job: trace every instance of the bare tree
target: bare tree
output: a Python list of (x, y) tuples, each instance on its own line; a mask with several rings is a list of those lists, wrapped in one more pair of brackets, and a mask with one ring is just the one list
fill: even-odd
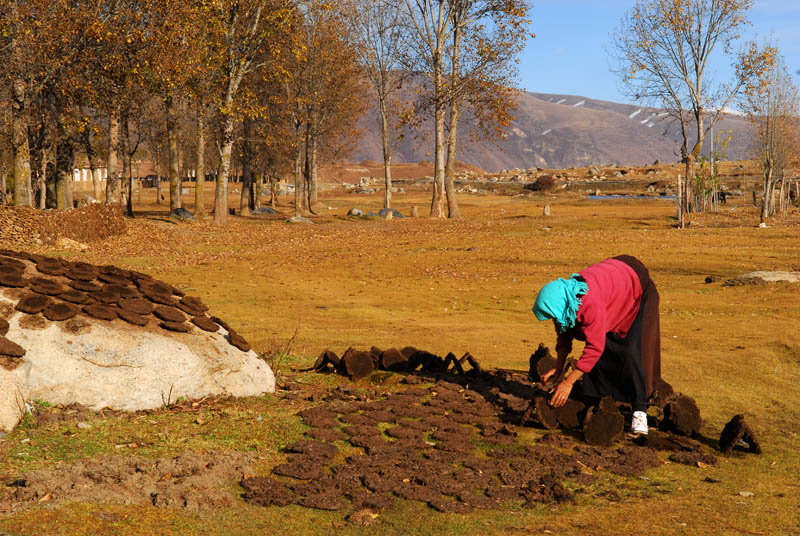
[[(449, 218), (460, 218), (460, 210), (457, 203), (454, 184), (459, 124), (463, 113), (462, 105), (467, 104), (474, 116), (480, 118), (478, 132), (485, 137), (499, 133), (511, 123), (510, 111), (516, 108), (516, 93), (512, 88), (515, 82), (517, 65), (516, 60), (530, 33), (523, 28), (530, 22), (526, 19), (529, 7), (527, 0), (450, 0), (453, 5), (453, 23), (452, 42), (447, 51), (450, 71), (448, 80), (449, 106), (447, 149), (447, 159), (445, 169), (445, 191), (447, 199)], [(501, 129), (493, 129), (488, 125), (498, 125)]]
[(798, 90), (786, 68), (783, 61), (780, 57), (771, 69), (747, 88), (741, 101), (749, 121), (754, 125), (756, 134), (754, 151), (763, 175), (762, 203), (760, 213), (760, 222), (765, 223), (766, 219), (775, 213), (774, 193), (777, 182), (785, 183), (787, 169), (798, 156), (800, 149), (800, 111), (798, 107)]
[[(680, 210), (682, 227), (690, 207), (687, 202), (691, 195), (691, 181), (694, 176), (694, 163), (700, 154), (706, 135), (723, 115), (725, 110), (747, 83), (768, 68), (774, 59), (774, 50), (768, 47), (762, 51), (753, 43), (744, 46), (738, 54), (733, 52), (748, 21), (747, 16), (753, 4), (752, 0), (641, 0), (626, 14), (612, 39), (623, 89), (628, 95), (661, 108), (679, 125), (682, 138), (680, 153), (685, 166), (684, 202)], [(711, 59), (717, 53), (730, 57), (735, 73), (732, 80), (723, 83), (715, 82), (707, 72)]]
[(402, 59), (406, 53), (407, 41), (402, 22), (402, 14), (396, 1), (386, 0), (350, 0), (345, 3), (344, 10), (352, 25), (353, 37), (365, 75), (378, 101), (383, 151), (385, 183), (384, 208), (390, 208), (392, 181), (391, 177), (392, 137), (390, 131), (390, 107), (392, 96), (402, 87), (402, 79), (399, 73)]

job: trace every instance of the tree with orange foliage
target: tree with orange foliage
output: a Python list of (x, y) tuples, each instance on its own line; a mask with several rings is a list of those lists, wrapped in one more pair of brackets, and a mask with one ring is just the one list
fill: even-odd
[(251, 72), (269, 68), (280, 68), (274, 61), (271, 52), (281, 46), (282, 42), (289, 38), (287, 31), (296, 8), (290, 0), (198, 0), (196, 8), (198, 16), (196, 29), (209, 54), (209, 71), (214, 78), (214, 89), (213, 102), (219, 113), (220, 127), (220, 138), (219, 142), (220, 162), (215, 195), (213, 224), (224, 225), (228, 216), (227, 195), (227, 184), (230, 174), (231, 158), (234, 141), (234, 127), (239, 114), (240, 89), (245, 78)]

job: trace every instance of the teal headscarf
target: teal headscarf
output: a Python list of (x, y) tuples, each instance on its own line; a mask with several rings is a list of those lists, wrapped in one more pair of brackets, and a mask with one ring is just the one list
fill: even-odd
[(587, 284), (578, 278), (580, 274), (572, 274), (568, 280), (560, 278), (545, 285), (538, 294), (532, 310), (538, 320), (555, 319), (561, 332), (574, 327), (578, 310), (581, 304), (580, 298), (589, 290)]

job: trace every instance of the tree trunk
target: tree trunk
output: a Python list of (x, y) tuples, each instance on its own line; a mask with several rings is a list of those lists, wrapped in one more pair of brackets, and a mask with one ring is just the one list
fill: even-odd
[(162, 177), (160, 169), (160, 165), (156, 165), (156, 187), (157, 201), (157, 205), (162, 205)]
[(40, 167), (39, 177), (38, 178), (39, 202), (38, 208), (42, 210), (46, 209), (46, 187), (47, 165), (47, 156), (44, 144), (42, 144)]
[(0, 166), (0, 206), (7, 203), (6, 193), (7, 189), (7, 166), (5, 160), (2, 160), (2, 164)]
[(219, 172), (217, 176), (217, 180), (215, 192), (214, 214), (213, 221), (214, 225), (224, 225), (227, 221), (228, 210), (227, 203), (227, 184), (230, 172), (231, 157), (234, 138), (234, 118), (230, 115), (230, 111), (233, 101), (233, 94), (231, 88), (226, 92), (226, 96), (223, 104), (222, 127), (221, 136)]
[(458, 100), (454, 98), (451, 102), (450, 107), (450, 130), (448, 134), (447, 147), (447, 161), (445, 171), (445, 189), (448, 207), (448, 218), (453, 219), (458, 219), (461, 217), (459, 207), (457, 202), (454, 182), (457, 145), (457, 131), (460, 112)]
[(198, 219), (202, 219), (206, 216), (203, 194), (203, 190), (205, 179), (205, 151), (206, 147), (205, 136), (205, 124), (204, 107), (200, 104), (197, 105), (197, 137), (195, 183), (195, 206), (194, 217)]
[(688, 222), (688, 217), (691, 207), (692, 186), (691, 181), (693, 176), (694, 160), (692, 154), (688, 153), (684, 158), (685, 168), (685, 172), (683, 193), (681, 210), (683, 215), (681, 223), (681, 228), (684, 228)]
[(309, 211), (313, 214), (315, 213), (313, 207), (318, 203), (318, 155), (319, 135), (312, 132), (309, 140), (311, 146), (307, 148), (309, 165), (308, 202)]
[(16, 79), (12, 86), (12, 127), (11, 140), (13, 160), (12, 176), (14, 180), (14, 191), (13, 204), (17, 206), (33, 206), (31, 179), (30, 148), (28, 134), (26, 83), (20, 79)]
[(242, 124), (242, 144), (241, 159), (242, 177), (240, 201), (240, 215), (249, 215), (251, 208), (250, 202), (251, 198), (252, 179), (251, 172), (252, 148), (250, 143), (251, 127), (251, 119), (245, 118)]
[(435, 114), (435, 151), (433, 192), (430, 212), (430, 216), (436, 218), (444, 218), (444, 212), (443, 207), (445, 163), (445, 109), (443, 101), (443, 86), (441, 70), (441, 65), (434, 65), (435, 94), (434, 98)]
[(772, 176), (772, 168), (768, 166), (765, 170), (764, 179), (764, 184), (763, 188), (761, 209), (760, 218), (760, 223), (765, 223), (768, 216), (769, 207), (770, 189), (771, 182)]
[(180, 186), (178, 178), (179, 174), (179, 162), (177, 132), (177, 126), (178, 120), (177, 115), (176, 104), (172, 96), (168, 96), (165, 101), (166, 113), (166, 125), (168, 145), (168, 173), (170, 188), (170, 200), (169, 207), (170, 213), (181, 207), (180, 194)]
[(272, 209), (276, 208), (277, 200), (277, 191), (278, 181), (274, 176), (270, 175), (269, 177), (270, 191), (270, 205)]
[(109, 142), (107, 166), (106, 195), (106, 204), (120, 203), (120, 174), (118, 153), (119, 147), (119, 112), (115, 110), (111, 114), (109, 118)]
[(253, 188), (253, 203), (254, 209), (259, 209), (262, 205), (262, 191), (264, 180), (263, 175), (257, 175), (254, 181)]
[(379, 104), (380, 105), (381, 125), (382, 143), (384, 163), (385, 186), (384, 203), (384, 208), (391, 208), (391, 196), (392, 183), (391, 170), (391, 151), (389, 139), (389, 133), (387, 113), (385, 98), (381, 96)]
[(130, 133), (129, 117), (126, 113), (122, 123), (122, 136), (121, 140), (122, 144), (123, 166), (123, 175), (127, 183), (125, 200), (126, 210), (127, 217), (133, 218), (133, 181)]
[(74, 147), (71, 140), (67, 136), (62, 136), (56, 150), (56, 180), (55, 184), (56, 200), (56, 208), (59, 210), (65, 210), (73, 207), (71, 191), (74, 163)]
[(302, 208), (304, 197), (302, 193), (303, 191), (303, 175), (302, 171), (303, 159), (303, 145), (301, 142), (301, 132), (302, 125), (299, 121), (295, 121), (295, 135), (296, 147), (294, 167), (295, 185), (295, 216), (297, 217), (302, 216)]

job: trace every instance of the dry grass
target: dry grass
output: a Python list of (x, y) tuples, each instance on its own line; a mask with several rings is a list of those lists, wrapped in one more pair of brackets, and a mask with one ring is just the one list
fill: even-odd
[[(438, 514), (419, 505), (403, 502), (384, 513), (379, 529), (342, 526), (342, 514), (313, 512), (299, 508), (265, 509), (242, 504), (234, 508), (199, 514), (142, 507), (72, 505), (37, 509), (18, 517), (0, 519), (0, 531), (24, 534), (252, 534), (280, 527), (285, 533), (380, 533), (627, 534), (799, 534), (799, 490), (800, 356), (800, 285), (780, 284), (740, 287), (703, 283), (707, 274), (730, 278), (752, 270), (800, 270), (798, 214), (794, 213), (767, 229), (758, 229), (756, 211), (740, 202), (727, 205), (722, 214), (702, 216), (688, 231), (674, 230), (673, 205), (663, 201), (584, 201), (573, 195), (525, 198), (493, 196), (462, 197), (463, 221), (400, 220), (386, 221), (351, 220), (343, 216), (349, 208), (379, 209), (381, 196), (325, 196), (318, 225), (289, 226), (280, 219), (235, 218), (221, 231), (204, 222), (175, 225), (161, 221), (154, 205), (145, 205), (148, 215), (133, 222), (128, 235), (106, 241), (85, 252), (51, 252), (90, 262), (112, 263), (148, 272), (197, 294), (257, 347), (281, 355), (296, 331), (290, 351), (301, 359), (282, 364), (279, 373), (309, 362), (325, 347), (341, 351), (350, 346), (415, 346), (439, 353), (469, 351), (486, 366), (526, 369), (528, 356), (540, 341), (553, 345), (552, 325), (536, 322), (529, 310), (536, 292), (546, 282), (613, 255), (631, 254), (644, 261), (661, 291), (663, 376), (681, 391), (696, 398), (705, 419), (703, 434), (714, 439), (731, 416), (743, 412), (765, 446), (764, 456), (735, 455), (708, 469), (665, 466), (647, 475), (669, 493), (663, 494), (620, 489), (620, 503), (585, 496), (574, 506), (475, 513), (464, 516)], [(176, 449), (235, 445), (222, 425), (210, 438), (191, 430), (191, 422), (166, 413), (157, 419), (172, 442), (165, 448), (154, 434), (153, 456)], [(274, 446), (300, 430), (283, 404), (273, 417), (282, 440), (254, 431), (255, 443), (274, 464)], [(12, 474), (24, 467), (49, 463), (42, 453), (20, 462), (11, 455), (28, 432), (21, 429), (0, 444), (1, 473)], [(245, 427), (249, 417), (270, 411), (269, 399), (235, 403), (233, 422)], [(407, 214), (411, 205), (427, 207), (427, 192), (395, 196), (396, 208)], [(111, 441), (136, 431), (135, 421), (109, 422)], [(109, 448), (103, 439), (78, 456), (92, 456)], [(552, 218), (542, 217), (544, 203), (551, 204)], [(753, 491), (753, 498), (741, 498), (739, 491)], [(43, 431), (56, 437), (60, 427)], [(722, 482), (704, 483), (706, 475)]]

